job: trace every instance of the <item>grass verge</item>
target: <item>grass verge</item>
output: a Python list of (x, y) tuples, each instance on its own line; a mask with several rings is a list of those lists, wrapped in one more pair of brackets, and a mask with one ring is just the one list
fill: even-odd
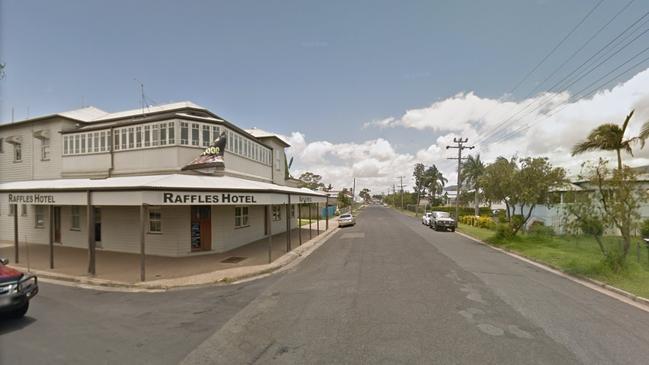
[[(494, 231), (460, 224), (457, 230), (493, 245), (549, 265), (573, 275), (591, 278), (608, 284), (645, 298), (649, 298), (649, 262), (646, 248), (642, 247), (638, 256), (635, 245), (632, 248), (627, 259), (627, 267), (621, 272), (615, 274), (603, 261), (603, 257), (594, 239), (588, 237), (519, 235), (511, 239), (505, 240), (497, 238)], [(614, 237), (606, 237), (606, 244), (610, 247), (617, 245), (618, 239)]]

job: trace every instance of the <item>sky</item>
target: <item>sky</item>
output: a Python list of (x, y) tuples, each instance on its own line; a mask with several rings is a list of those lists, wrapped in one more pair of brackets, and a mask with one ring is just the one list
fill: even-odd
[[(282, 135), (292, 146), (287, 152), (294, 160), (291, 175), (312, 171), (337, 188), (350, 187), (355, 176), (358, 190), (364, 186), (379, 194), (403, 179), (406, 188), (412, 185), (412, 167), (418, 162), (437, 165), (449, 179), (449, 185), (455, 183), (453, 151), (445, 148), (456, 137), (466, 137), (476, 148), (465, 153), (479, 154), (486, 163), (500, 156), (548, 156), (552, 163), (575, 173), (581, 161), (596, 156), (590, 153), (573, 159), (569, 149), (595, 126), (605, 122), (621, 122), (631, 109), (637, 109), (628, 133), (636, 133), (649, 116), (649, 51), (645, 48), (649, 43), (649, 4), (646, 0), (336, 1), (62, 1), (0, 0), (0, 62), (6, 64), (6, 74), (0, 81), (0, 122), (18, 120), (92, 105), (110, 112), (138, 108), (141, 103), (140, 83), (144, 84), (146, 100), (151, 105), (189, 100), (244, 128), (257, 127)], [(627, 163), (635, 166), (649, 163), (649, 150), (638, 147), (633, 156), (626, 156)]]

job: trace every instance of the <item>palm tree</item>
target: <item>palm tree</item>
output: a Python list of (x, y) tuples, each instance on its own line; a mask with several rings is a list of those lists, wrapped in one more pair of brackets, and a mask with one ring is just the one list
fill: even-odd
[(448, 181), (448, 179), (444, 177), (442, 172), (438, 170), (435, 176), (435, 184), (437, 191), (441, 194), (445, 185)]
[(469, 156), (467, 160), (463, 163), (462, 167), (461, 174), (462, 181), (466, 182), (468, 186), (472, 186), (474, 188), (475, 204), (475, 215), (479, 217), (479, 178), (483, 175), (485, 167), (483, 163), (480, 159), (479, 153), (475, 158), (473, 156)]
[(437, 169), (436, 165), (432, 165), (425, 170), (424, 177), (424, 186), (428, 191), (431, 197), (432, 202), (434, 203), (437, 193), (441, 193), (443, 188), (445, 184), (448, 180), (443, 176), (442, 172)]
[(643, 148), (645, 139), (649, 137), (649, 122), (644, 123), (640, 136), (624, 139), (624, 135), (628, 126), (630, 120), (634, 113), (633, 109), (630, 114), (626, 118), (621, 127), (613, 123), (605, 123), (593, 129), (585, 140), (575, 145), (572, 151), (572, 156), (589, 151), (602, 150), (607, 151), (611, 151), (615, 150), (617, 154), (618, 170), (622, 170), (622, 162), (621, 151), (623, 150), (633, 156), (631, 144), (640, 142)]

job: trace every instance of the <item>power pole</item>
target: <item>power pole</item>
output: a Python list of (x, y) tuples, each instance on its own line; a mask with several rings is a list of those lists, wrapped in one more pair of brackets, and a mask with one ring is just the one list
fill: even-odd
[(351, 204), (350, 213), (353, 213), (354, 198), (355, 194), (355, 178), (353, 178), (352, 196), (352, 200)]
[(400, 184), (401, 204), (401, 209), (404, 209), (404, 203), (403, 196), (404, 198), (403, 181), (403, 177), (405, 176), (399, 176), (400, 180)]
[(396, 187), (394, 183), (393, 185), (393, 191), (392, 202), (393, 206), (397, 207), (396, 206)]
[(446, 146), (446, 150), (447, 149), (453, 148), (458, 150), (458, 158), (447, 158), (458, 161), (457, 174), (457, 186), (455, 202), (456, 207), (455, 212), (455, 216), (456, 222), (459, 222), (459, 199), (461, 187), (461, 171), (462, 151), (465, 149), (472, 149), (476, 146), (465, 146), (464, 143), (468, 142), (468, 138), (463, 138), (454, 138), (453, 141), (457, 145), (453, 146)]

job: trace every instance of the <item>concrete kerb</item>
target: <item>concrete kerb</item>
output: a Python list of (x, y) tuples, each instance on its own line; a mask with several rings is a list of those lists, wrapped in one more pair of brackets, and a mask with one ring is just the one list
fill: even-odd
[[(339, 230), (335, 221), (328, 230), (288, 252), (269, 264), (250, 266), (245, 266), (178, 278), (157, 280), (134, 283), (128, 283), (84, 276), (75, 276), (39, 270), (28, 270), (38, 277), (39, 281), (60, 285), (105, 291), (124, 292), (161, 292), (170, 290), (195, 288), (208, 286), (237, 284), (266, 277), (272, 274), (287, 270), (295, 266), (312, 253)], [(27, 271), (26, 267), (15, 265), (17, 269)]]
[(618, 288), (586, 277), (572, 275), (565, 272), (559, 268), (518, 254), (505, 249), (493, 246), (483, 241), (466, 234), (456, 231), (456, 233), (474, 242), (483, 245), (536, 267), (597, 291), (612, 298), (633, 306), (646, 312), (649, 312), (649, 299), (641, 297)]

